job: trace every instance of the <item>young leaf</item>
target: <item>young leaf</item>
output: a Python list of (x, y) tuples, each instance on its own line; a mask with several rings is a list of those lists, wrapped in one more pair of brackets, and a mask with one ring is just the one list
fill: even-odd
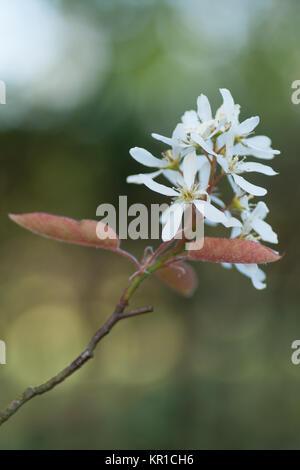
[(188, 296), (192, 294), (195, 290), (198, 283), (196, 274), (194, 270), (190, 265), (180, 261), (171, 265), (166, 267), (159, 270), (155, 273), (158, 278), (170, 287), (179, 293)]
[(190, 245), (192, 249), (188, 251), (188, 255), (189, 259), (207, 261), (221, 263), (219, 262), (236, 263), (249, 264), (253, 263), (257, 264), (273, 262), (281, 259), (281, 256), (269, 248), (257, 242), (248, 240), (240, 239), (205, 237), (203, 247), (197, 250), (197, 244), (199, 245), (202, 240), (193, 242)]
[[(9, 217), (15, 222), (21, 226), (39, 235), (56, 240), (81, 245), (95, 247), (116, 251), (119, 246), (119, 240), (117, 235), (111, 228), (100, 222), (92, 220), (75, 220), (67, 217), (35, 212), (37, 213), (15, 214), (10, 214)], [(98, 237), (99, 231), (107, 233), (107, 238), (101, 239)]]

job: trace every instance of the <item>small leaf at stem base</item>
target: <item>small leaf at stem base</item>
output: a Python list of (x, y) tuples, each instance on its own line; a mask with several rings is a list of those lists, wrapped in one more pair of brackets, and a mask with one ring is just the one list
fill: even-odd
[(179, 293), (188, 296), (192, 294), (195, 290), (198, 283), (196, 274), (192, 266), (184, 262), (180, 261), (159, 270), (155, 273), (158, 278), (170, 287)]

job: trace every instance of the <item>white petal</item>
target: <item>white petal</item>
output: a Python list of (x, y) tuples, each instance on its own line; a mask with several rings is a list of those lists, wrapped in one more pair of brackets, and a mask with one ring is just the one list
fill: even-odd
[(198, 97), (197, 102), (197, 111), (201, 121), (203, 122), (208, 121), (212, 119), (212, 115), (211, 108), (208, 98), (203, 94), (202, 94)]
[[(226, 118), (224, 117), (220, 119), (219, 119), (216, 117), (215, 119), (210, 122), (214, 122), (215, 129), (210, 136), (210, 138), (216, 134), (220, 132), (224, 132), (224, 127), (226, 123)], [(223, 134), (221, 134), (217, 137), (217, 142), (218, 140), (218, 138)]]
[(167, 209), (163, 211), (160, 217), (160, 222), (164, 225), (167, 220), (169, 216), (169, 213), (172, 207), (172, 203)]
[(181, 142), (184, 144), (187, 138), (186, 136), (186, 132), (182, 123), (178, 123), (180, 124), (177, 124), (172, 134), (172, 139), (175, 141)]
[(272, 243), (278, 243), (278, 239), (277, 234), (273, 231), (271, 226), (267, 223), (264, 221), (260, 219), (254, 219), (252, 222), (252, 227), (255, 231), (261, 238), (264, 241)]
[(254, 195), (255, 196), (263, 196), (267, 193), (266, 189), (253, 184), (248, 182), (244, 178), (239, 175), (234, 174), (232, 175), (236, 184), (244, 190), (250, 194)]
[(236, 238), (241, 234), (242, 230), (240, 227), (233, 227), (231, 233), (231, 237), (229, 238)]
[(243, 135), (247, 135), (251, 132), (252, 132), (254, 128), (258, 125), (259, 121), (259, 116), (255, 116), (247, 119), (241, 123), (236, 127), (236, 135), (243, 136)]
[(215, 227), (219, 224), (214, 222), (213, 222), (209, 220), (206, 218), (204, 221), (205, 224), (212, 227)]
[(259, 268), (258, 268), (257, 264), (235, 264), (235, 265), (239, 272), (250, 278), (255, 288), (259, 290), (266, 288), (266, 284), (262, 282), (265, 280), (266, 276), (264, 272)]
[(174, 159), (181, 158), (182, 154), (182, 146), (181, 148), (180, 144), (176, 143), (176, 146), (173, 142), (172, 149), (172, 156)]
[(240, 197), (244, 195), (244, 190), (237, 185), (234, 180), (231, 174), (226, 174), (227, 178), (232, 189), (235, 194), (236, 197)]
[(241, 108), (239, 104), (235, 104), (234, 107), (233, 118), (233, 122), (236, 124), (238, 124), (239, 121), (240, 109)]
[(183, 124), (184, 124), (189, 127), (195, 127), (199, 126), (200, 123), (196, 111), (192, 110), (188, 111), (186, 111), (181, 118)]
[(244, 155), (250, 155), (257, 158), (268, 160), (270, 160), (274, 158), (274, 156), (280, 154), (280, 151), (275, 150), (271, 149), (269, 150), (265, 150), (257, 149), (252, 146), (250, 148), (250, 145), (247, 154), (245, 152)]
[(247, 141), (251, 140), (249, 138), (247, 139), (243, 139), (242, 142), (238, 142), (240, 143), (234, 145), (233, 150), (232, 150), (235, 155), (250, 156), (267, 160), (269, 160), (273, 159), (275, 155), (280, 154), (280, 151), (275, 150), (270, 148), (268, 149), (262, 149), (258, 147), (256, 149), (256, 147)]
[(209, 182), (210, 173), (211, 169), (211, 165), (210, 165), (205, 156), (205, 160), (207, 160), (202, 164), (201, 165), (199, 171), (199, 178), (200, 188), (204, 190), (206, 190), (208, 186)]
[(234, 181), (232, 175), (228, 174), (227, 173), (227, 178), (234, 193), (236, 193), (237, 196), (240, 196), (243, 192), (239, 187)]
[(263, 148), (257, 147), (250, 142), (247, 142), (251, 139), (243, 139), (243, 144), (244, 142), (247, 146), (248, 147), (243, 146), (245, 150), (246, 149), (247, 153), (243, 153), (246, 155), (252, 155), (258, 158), (267, 159), (273, 159), (275, 155), (281, 154), (279, 150), (275, 150), (271, 148)]
[(224, 208), (225, 206), (225, 204), (221, 199), (214, 195), (211, 195), (211, 201), (215, 202), (218, 206)]
[(260, 163), (254, 162), (249, 162), (243, 163), (245, 162), (240, 162), (238, 166), (241, 171), (246, 172), (256, 172), (271, 176), (275, 175), (279, 174), (273, 170), (270, 166), (264, 165)]
[(164, 224), (162, 232), (162, 237), (163, 241), (167, 241), (172, 239), (177, 233), (181, 223), (182, 217), (184, 211), (185, 205), (184, 203), (174, 203), (167, 211), (167, 218), (165, 215), (163, 218), (163, 222)]
[(227, 148), (231, 148), (233, 147), (236, 135), (235, 130), (235, 126), (233, 126), (224, 134), (224, 138), (225, 142)]
[[(173, 208), (173, 204), (171, 204), (168, 208), (163, 211), (160, 217), (160, 223), (161, 221), (162, 225), (166, 225), (165, 224), (169, 218), (170, 211), (174, 210), (171, 208)], [(178, 202), (174, 203), (177, 204), (177, 203)]]
[[(252, 215), (253, 218), (264, 219), (269, 212), (269, 210), (267, 206), (264, 201), (259, 201), (256, 206), (251, 215)], [(242, 199), (241, 202), (242, 204)]]
[(218, 151), (226, 144), (226, 134), (228, 133), (223, 133), (219, 135), (216, 140), (216, 147)]
[(203, 200), (195, 200), (194, 203), (195, 207), (202, 213), (204, 217), (207, 217), (210, 221), (218, 223), (221, 223), (227, 227), (241, 225), (241, 224), (237, 219), (231, 218), (227, 218), (225, 214), (221, 211), (208, 202)]
[(141, 175), (141, 180), (143, 184), (144, 184), (150, 189), (158, 193), (169, 196), (178, 196), (178, 192), (171, 188), (156, 182), (151, 178), (145, 175)]
[(185, 156), (182, 167), (183, 167), (183, 176), (185, 184), (188, 189), (191, 189), (195, 181), (195, 177), (198, 170), (198, 164), (199, 166), (198, 158), (196, 154), (197, 153), (193, 151)]
[(176, 151), (175, 155), (177, 156), (179, 154), (179, 150), (181, 153), (186, 150), (181, 150), (186, 148), (188, 152), (189, 148), (193, 149), (192, 148), (192, 146), (188, 143), (187, 142), (187, 136), (182, 123), (179, 123), (175, 128), (172, 134), (172, 138), (170, 138), (160, 135), (161, 134), (152, 133), (152, 137), (170, 146)]
[[(142, 180), (145, 175), (146, 174), (134, 174), (136, 175), (131, 175), (127, 177), (126, 182), (128, 183), (143, 184), (143, 182)], [(155, 178), (156, 177), (162, 173), (162, 170), (158, 170), (158, 171), (150, 173), (149, 172), (146, 176), (151, 178)]]
[(156, 167), (160, 168), (166, 165), (167, 164), (163, 161), (155, 157), (149, 152), (146, 150), (142, 148), (136, 147), (130, 149), (130, 153), (133, 158), (140, 163), (148, 167)]
[(153, 138), (162, 142), (170, 146), (174, 146), (172, 145), (175, 144), (175, 143), (172, 138), (169, 138), (161, 135), (159, 134), (153, 133), (151, 134)]
[(240, 221), (234, 217), (226, 217), (227, 221), (224, 225), (226, 227), (240, 227), (242, 225)]
[[(249, 199), (247, 195), (246, 195), (242, 197), (241, 197), (239, 201), (240, 205), (247, 211), (249, 211), (250, 210), (249, 205)], [(261, 201), (260, 202), (265, 205), (265, 203)]]
[(245, 143), (247, 143), (255, 146), (255, 147), (267, 150), (271, 145), (271, 140), (269, 137), (261, 135), (257, 135), (245, 139)]
[(243, 139), (243, 142), (251, 148), (257, 150), (255, 151), (260, 151), (274, 155), (280, 154), (280, 150), (275, 150), (271, 148), (271, 140), (266, 136), (261, 136), (257, 135), (259, 136), (255, 136), (245, 139)]
[(217, 161), (219, 164), (223, 169), (225, 173), (229, 172), (229, 166), (227, 160), (221, 155), (217, 155)]
[(162, 171), (162, 175), (174, 186), (178, 186), (178, 184), (182, 186), (184, 183), (182, 175), (177, 171), (168, 169)]
[[(265, 272), (257, 266), (257, 268), (255, 278), (259, 281), (264, 281), (266, 278), (267, 277)], [(266, 287), (265, 283), (263, 288), (262, 286), (262, 288), (263, 290), (265, 286)]]
[[(205, 163), (209, 163), (207, 157), (208, 156), (202, 155), (198, 155), (198, 170), (200, 170)], [(211, 157), (209, 160), (212, 161)]]
[[(245, 145), (241, 142), (238, 143), (233, 145), (232, 152), (234, 155), (245, 156), (252, 156), (256, 157), (257, 152), (251, 148)], [(243, 142), (246, 142), (246, 139), (243, 139)], [(270, 155), (270, 158), (273, 158), (273, 156), (271, 157)]]
[(221, 263), (222, 267), (224, 267), (226, 269), (231, 269), (232, 267), (232, 263)]
[(220, 91), (223, 98), (223, 106), (224, 110), (227, 120), (232, 122), (233, 121), (234, 111), (235, 107), (233, 98), (229, 90), (224, 88), (220, 89)]
[(257, 264), (252, 263), (248, 264), (235, 263), (234, 265), (238, 270), (240, 272), (248, 277), (253, 277), (251, 276), (255, 275), (257, 268)]
[[(209, 216), (211, 204), (206, 201), (202, 200), (196, 200), (195, 199), (194, 204), (196, 208), (204, 217), (209, 219), (210, 221), (218, 223), (223, 223), (224, 219), (224, 213), (216, 209), (216, 213), (214, 210), (211, 211), (212, 215), (212, 217)], [(208, 208), (207, 210), (207, 206), (208, 204)], [(218, 213), (221, 212), (221, 214)]]
[(205, 151), (209, 154), (212, 155), (218, 155), (213, 151), (212, 147), (212, 143), (209, 141), (204, 141), (204, 139), (202, 137), (195, 133), (192, 133), (191, 135), (191, 139), (196, 143)]

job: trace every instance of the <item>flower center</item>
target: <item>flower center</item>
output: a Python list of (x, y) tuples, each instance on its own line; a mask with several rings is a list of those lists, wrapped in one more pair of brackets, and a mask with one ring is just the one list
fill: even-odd
[(239, 173), (243, 173), (243, 171), (239, 168), (239, 164), (243, 162), (247, 158), (245, 157), (244, 157), (240, 159), (239, 158), (238, 156), (235, 156), (231, 161), (229, 164), (229, 168), (231, 172), (233, 172), (237, 174)]
[(166, 165), (163, 169), (179, 170), (180, 156), (180, 155), (174, 158), (171, 150), (167, 150), (164, 154), (163, 159), (166, 163)]
[(179, 185), (180, 196), (179, 196), (177, 200), (179, 200), (183, 202), (190, 203), (194, 201), (196, 199), (200, 198), (201, 196), (199, 192), (199, 183), (195, 183), (190, 189), (187, 188)]
[(239, 160), (239, 159), (237, 156), (233, 158), (229, 164), (229, 167), (230, 171), (235, 172), (237, 169), (237, 164)]

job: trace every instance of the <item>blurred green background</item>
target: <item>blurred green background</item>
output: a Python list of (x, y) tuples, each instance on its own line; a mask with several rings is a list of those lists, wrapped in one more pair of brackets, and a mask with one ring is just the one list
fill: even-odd
[[(218, 87), (228, 87), (242, 108), (242, 118), (260, 114), (259, 133), (269, 135), (282, 153), (273, 163), (281, 175), (273, 178), (255, 177), (256, 182), (266, 184), (270, 191), (266, 200), (271, 210), (268, 220), (280, 236), (280, 251), (287, 253), (281, 262), (265, 267), (269, 282), (266, 291), (256, 291), (246, 277), (213, 264), (198, 263), (199, 288), (193, 298), (183, 299), (155, 279), (147, 281), (134, 298), (134, 307), (154, 302), (155, 313), (119, 324), (100, 346), (94, 360), (62, 386), (28, 404), (0, 430), (1, 449), (151, 449), (199, 448), (203, 449), (300, 448), (300, 366), (291, 365), (291, 342), (300, 338), (299, 291), (299, 176), (300, 172), (299, 145), (300, 105), (291, 104), (292, 82), (300, 78), (299, 31), (300, 2), (275, 0), (229, 1), (203, 0), (97, 0), (83, 1), (0, 0), (1, 34), (0, 77), (7, 85), (7, 105), (0, 105), (1, 159), (0, 338), (7, 342), (7, 365), (0, 367), (0, 405), (2, 409), (28, 385), (36, 385), (53, 375), (73, 359), (112, 310), (133, 269), (129, 262), (108, 252), (56, 243), (30, 234), (8, 221), (8, 212), (43, 211), (78, 218), (95, 218), (96, 208), (102, 202), (116, 203), (120, 194), (128, 194), (128, 203), (163, 201), (145, 188), (125, 184), (126, 176), (142, 169), (128, 154), (129, 147), (140, 146), (158, 154), (164, 147), (150, 137), (153, 131), (169, 136), (184, 110), (195, 108), (196, 97), (203, 91), (210, 99), (215, 110), (221, 102)], [(122, 246), (141, 256), (145, 243), (124, 241)]]

